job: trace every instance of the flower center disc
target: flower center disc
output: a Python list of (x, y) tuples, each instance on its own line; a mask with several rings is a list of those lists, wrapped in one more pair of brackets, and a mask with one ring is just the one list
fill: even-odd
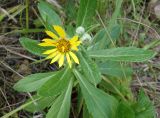
[(58, 39), (57, 46), (58, 51), (64, 53), (70, 51), (71, 45), (69, 41), (65, 39), (60, 39), (59, 41)]

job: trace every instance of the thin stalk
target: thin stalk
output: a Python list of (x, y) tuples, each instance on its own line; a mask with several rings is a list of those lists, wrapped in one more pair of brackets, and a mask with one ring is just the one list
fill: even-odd
[(131, 0), (133, 8), (134, 16), (135, 18), (136, 16), (136, 10), (134, 0)]
[(12, 111), (1, 117), (2, 118), (8, 118), (17, 112), (23, 109), (34, 102), (35, 102), (41, 98), (37, 98), (39, 99), (36, 99), (33, 101), (28, 102), (22, 105), (16, 109)]
[(26, 29), (29, 29), (29, 0), (24, 1), (26, 2)]

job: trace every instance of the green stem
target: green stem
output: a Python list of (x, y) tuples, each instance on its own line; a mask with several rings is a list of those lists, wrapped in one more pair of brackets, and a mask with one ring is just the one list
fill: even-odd
[(29, 29), (29, 0), (24, 1), (26, 2), (26, 29)]

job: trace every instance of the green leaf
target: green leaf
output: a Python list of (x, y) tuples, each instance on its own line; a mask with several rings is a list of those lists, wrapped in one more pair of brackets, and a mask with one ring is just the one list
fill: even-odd
[(57, 14), (49, 4), (41, 0), (38, 5), (38, 9), (40, 13), (41, 16), (45, 22), (47, 24), (51, 26), (54, 25), (62, 25), (61, 20), (59, 16)]
[(117, 24), (117, 20), (118, 16), (122, 13), (119, 12), (121, 12), (121, 8), (123, 0), (116, 0), (115, 4), (116, 2), (115, 9), (115, 10), (113, 14), (111, 20), (110, 18), (108, 25), (109, 23), (108, 27), (110, 30)]
[(70, 79), (71, 79), (72, 75), (71, 70), (70, 68), (66, 68), (64, 69), (59, 73), (51, 79), (46, 82), (39, 90), (38, 93), (39, 95), (48, 97), (49, 96), (55, 96), (59, 94), (65, 90), (68, 84)]
[(109, 47), (107, 45), (107, 40), (108, 42), (107, 37), (108, 39), (105, 29), (103, 29), (101, 30), (97, 33), (96, 34), (93, 39), (93, 41), (91, 47), (89, 47), (89, 50), (98, 50), (103, 49), (104, 45), (105, 47)]
[[(53, 102), (55, 98), (56, 97), (42, 97), (35, 95), (37, 96), (33, 96), (33, 99), (39, 99), (26, 107), (24, 109), (30, 112), (34, 112), (32, 113), (36, 112), (39, 112), (46, 108), (47, 107), (51, 106), (51, 105)], [(26, 103), (31, 102), (29, 101), (33, 101), (30, 99), (29, 100), (28, 99)]]
[(136, 104), (133, 106), (134, 111), (135, 109), (136, 118), (156, 118), (156, 112), (154, 107), (148, 96), (147, 97), (142, 89), (141, 89), (138, 96), (138, 100)]
[(113, 41), (117, 40), (119, 38), (121, 31), (121, 27), (118, 23), (116, 26), (115, 24), (111, 30), (110, 35)]
[[(110, 43), (114, 42), (117, 38), (118, 39), (120, 32), (120, 28), (121, 28), (119, 24), (117, 22), (117, 18), (121, 15), (120, 11), (121, 13), (121, 9), (123, 0), (116, 0), (113, 2), (117, 4), (115, 4), (115, 9), (110, 20), (107, 19), (108, 22), (109, 20), (108, 24), (109, 25), (105, 27), (104, 32), (105, 30), (104, 38), (100, 41), (98, 46), (96, 46), (100, 49), (103, 49), (108, 47)], [(102, 3), (102, 0), (101, 1)]]
[(118, 25), (116, 25), (112, 28), (110, 33), (110, 37), (108, 36), (106, 32), (106, 29), (103, 29), (98, 32), (95, 36), (93, 40), (92, 47), (90, 47), (90, 50), (97, 50), (104, 49), (110, 46), (108, 45), (111, 43), (109, 39), (109, 38), (113, 39), (111, 40), (113, 41), (117, 40), (120, 34), (120, 27), (121, 29), (120, 25), (116, 24)]
[(129, 67), (124, 66), (122, 65), (121, 67), (121, 64), (117, 62), (113, 61), (106, 61), (108, 62), (103, 62), (99, 64), (98, 65), (102, 74), (108, 75), (119, 78), (124, 78), (132, 75), (132, 69)]
[(78, 11), (77, 24), (77, 26), (84, 26), (86, 28), (91, 25), (91, 24), (93, 20), (93, 16), (95, 15), (96, 6), (97, 4), (97, 0), (80, 0), (80, 7)]
[(104, 38), (107, 38), (105, 29), (101, 29), (101, 30), (97, 32), (93, 39), (92, 43), (94, 44), (100, 41)]
[(99, 85), (100, 88), (103, 88), (103, 90), (108, 91), (113, 94), (114, 94), (114, 96), (118, 99), (125, 101), (125, 99), (129, 100), (133, 100), (133, 95), (130, 88), (131, 78), (132, 77), (122, 78), (118, 78), (118, 79), (114, 77), (108, 76), (110, 77), (106, 76), (108, 77), (103, 76), (103, 80)]
[(158, 39), (155, 40), (148, 44), (144, 46), (145, 51), (146, 50), (151, 48), (155, 48), (156, 46), (160, 45), (160, 40)]
[(87, 106), (89, 113), (92, 114), (93, 118), (114, 118), (116, 109), (117, 107), (117, 102), (115, 98), (111, 96), (99, 89), (94, 87), (91, 83), (88, 83), (90, 82), (76, 70), (74, 70), (74, 73), (79, 82), (82, 92), (83, 96), (84, 96), (85, 102)]
[(96, 86), (101, 80), (101, 75), (99, 70), (96, 64), (96, 63), (93, 62), (91, 58), (89, 58), (87, 54), (83, 51), (82, 53), (78, 53), (79, 58), (80, 62), (80, 65), (83, 72), (86, 78), (90, 80), (89, 81), (95, 85)]
[(21, 92), (32, 92), (37, 90), (46, 82), (50, 79), (54, 78), (58, 73), (59, 72), (48, 72), (46, 73), (40, 73), (34, 74), (24, 77), (24, 79), (22, 79), (19, 81), (14, 85), (14, 89)]
[(69, 36), (74, 36), (75, 34), (75, 28), (71, 25), (69, 24), (65, 26), (66, 28), (66, 32), (68, 35)]
[(83, 118), (91, 118), (91, 116), (88, 111), (87, 107), (84, 103), (83, 110)]
[(103, 50), (89, 51), (89, 55), (93, 58), (109, 60), (116, 61), (120, 61), (135, 62), (140, 62), (148, 60), (155, 56), (157, 54), (154, 52), (149, 50), (139, 49), (141, 48), (129, 47), (118, 47), (120, 48), (105, 49)]
[(116, 118), (135, 118), (135, 114), (132, 108), (131, 109), (131, 105), (130, 107), (126, 102), (121, 102), (118, 107), (116, 114)]
[(106, 18), (106, 9), (108, 8), (109, 2), (108, 0), (98, 0), (97, 3), (97, 10), (100, 15), (100, 16), (103, 18), (101, 19)]
[(68, 84), (66, 89), (65, 89), (66, 91), (57, 98), (49, 110), (49, 112), (47, 114), (46, 118), (69, 118), (70, 105), (71, 101), (71, 94), (73, 83), (73, 79), (74, 78), (70, 79), (69, 84)]
[[(69, 0), (65, 1), (65, 7), (64, 5), (65, 10), (64, 8), (65, 12), (65, 13), (68, 19), (74, 21), (76, 20), (77, 13), (77, 9), (75, 3), (77, 1), (72, 0)], [(71, 25), (70, 24), (70, 26), (71, 26)]]
[(38, 41), (23, 37), (21, 39), (20, 37), (20, 42), (22, 46), (30, 52), (36, 55), (44, 57), (47, 56), (42, 54), (42, 53), (47, 50), (52, 48), (50, 47), (44, 47), (37, 45), (41, 42), (38, 42)]

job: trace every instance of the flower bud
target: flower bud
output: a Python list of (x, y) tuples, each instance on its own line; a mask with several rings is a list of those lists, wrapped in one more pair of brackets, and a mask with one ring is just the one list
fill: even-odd
[(76, 29), (76, 33), (79, 35), (82, 35), (86, 32), (85, 31), (84, 27), (80, 26)]
[(81, 41), (84, 43), (90, 43), (92, 39), (92, 37), (87, 33), (86, 33), (81, 37)]

